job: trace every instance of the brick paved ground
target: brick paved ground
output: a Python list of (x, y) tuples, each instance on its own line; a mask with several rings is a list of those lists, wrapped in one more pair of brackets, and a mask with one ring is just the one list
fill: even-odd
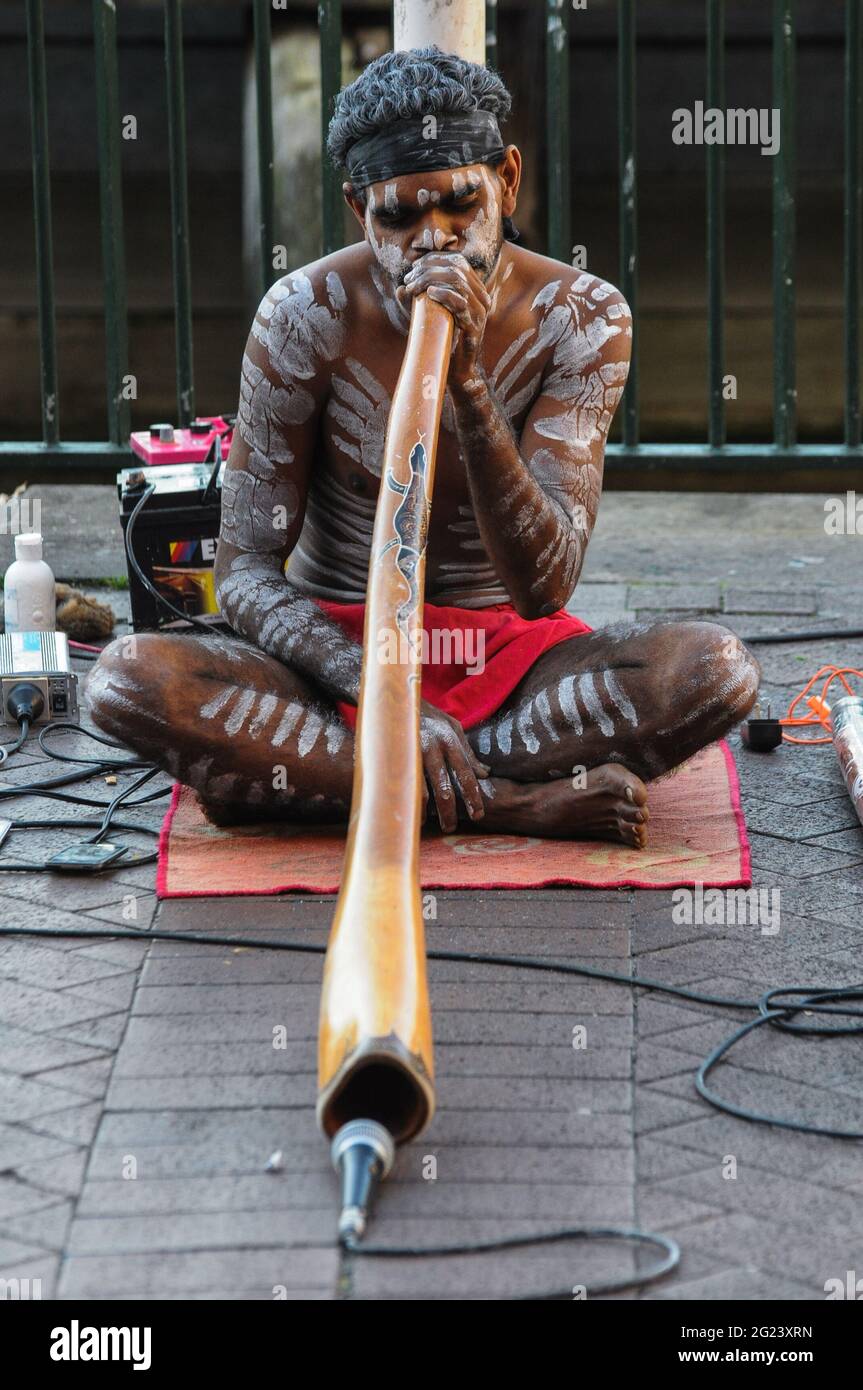
[[(147, 941), (149, 927), (325, 941), (333, 900), (310, 897), (155, 904), (152, 866), (75, 881), (8, 872), (0, 881), (0, 921), (21, 926), (134, 925), (142, 940), (0, 939), (0, 1278), (42, 1278), (44, 1297), (271, 1298), (276, 1285), (293, 1297), (473, 1297), (590, 1282), (631, 1268), (629, 1252), (604, 1247), (519, 1251), (505, 1258), (341, 1263), (332, 1243), (336, 1190), (313, 1122), (315, 1029), (321, 961), (313, 957)], [(437, 1118), (421, 1143), (403, 1152), (379, 1204), (374, 1236), (384, 1241), (435, 1243), (579, 1223), (637, 1224), (676, 1237), (684, 1252), (679, 1273), (646, 1295), (652, 1298), (823, 1298), (825, 1281), (863, 1268), (860, 1146), (747, 1124), (709, 1109), (693, 1091), (693, 1068), (743, 1015), (600, 983), (434, 961), (430, 968), (439, 1078)], [(863, 839), (829, 748), (752, 756), (734, 742), (753, 846), (755, 886), (781, 891), (781, 931), (771, 937), (755, 926), (677, 926), (669, 894), (653, 892), (440, 893), (429, 945), (560, 956), (745, 999), (779, 983), (846, 984), (856, 981), (863, 924)], [(738, 632), (844, 625), (863, 614), (862, 538), (825, 536), (822, 498), (610, 496), (605, 499), (586, 575), (572, 606), (596, 626), (628, 614), (717, 614)], [(863, 1127), (858, 1040), (796, 1040), (763, 1031), (747, 1039), (716, 1079), (723, 1093), (741, 1103), (843, 1127)], [(766, 692), (782, 711), (795, 688), (823, 661), (863, 663), (863, 642), (761, 648)], [(121, 572), (122, 562), (103, 538), (114, 504), (105, 490), (76, 502), (101, 530), (89, 571), (85, 528), (75, 526), (67, 573), (91, 578)], [(46, 775), (30, 746), (2, 772), (4, 786)], [(72, 814), (70, 807), (22, 798), (8, 814)], [(27, 840), (28, 855), (63, 841), (56, 831)], [(588, 1047), (572, 1050), (575, 1024), (587, 1026)], [(287, 1048), (273, 1051), (272, 1029), (286, 1025)], [(276, 1149), (285, 1156), (282, 1173), (264, 1171)]]

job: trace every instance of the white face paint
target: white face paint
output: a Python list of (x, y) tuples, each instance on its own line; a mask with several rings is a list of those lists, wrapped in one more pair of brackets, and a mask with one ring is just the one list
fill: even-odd
[(416, 249), (421, 249), (425, 251), (441, 251), (454, 242), (454, 237), (440, 228), (433, 228), (425, 227), (420, 241), (412, 243)]
[[(472, 172), (467, 182), (472, 189), (485, 188), (487, 195), (487, 205), (492, 211), (488, 214), (485, 207), (480, 206), (466, 229), (464, 253), (468, 258), (473, 255), (479, 256), (487, 267), (492, 268), (499, 256), (502, 239), (502, 232), (499, 214), (497, 210), (493, 180), (487, 168), (484, 166), (478, 175)], [(452, 189), (456, 190), (454, 173)]]
[[(375, 234), (372, 216), (374, 209), (373, 197), (370, 197), (365, 220), (365, 227), (372, 250), (379, 264), (394, 285), (401, 284), (410, 264), (395, 237), (389, 237), (383, 232), (379, 240)], [(403, 311), (405, 319), (409, 322), (410, 315)], [(393, 302), (399, 307), (393, 295)]]

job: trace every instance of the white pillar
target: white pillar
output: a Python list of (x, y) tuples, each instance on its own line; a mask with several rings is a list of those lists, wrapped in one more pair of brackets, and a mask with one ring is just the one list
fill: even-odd
[(463, 59), (485, 66), (485, 0), (394, 0), (393, 11), (394, 51), (428, 46), (433, 43), (446, 53), (454, 53)]

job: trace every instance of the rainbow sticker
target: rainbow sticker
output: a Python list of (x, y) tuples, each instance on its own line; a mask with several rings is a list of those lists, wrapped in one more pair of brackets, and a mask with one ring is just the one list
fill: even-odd
[(170, 563), (175, 564), (189, 563), (194, 557), (199, 544), (198, 540), (187, 540), (183, 541), (173, 541), (169, 542)]

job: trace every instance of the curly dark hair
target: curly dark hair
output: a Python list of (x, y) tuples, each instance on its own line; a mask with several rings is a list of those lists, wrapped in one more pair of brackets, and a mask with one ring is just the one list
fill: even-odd
[[(328, 155), (336, 166), (344, 166), (347, 152), (356, 141), (385, 129), (393, 120), (419, 118), (432, 114), (485, 110), (493, 113), (500, 123), (508, 117), (512, 104), (511, 95), (497, 71), (444, 52), (435, 44), (421, 48), (386, 52), (371, 62), (355, 80), (336, 95), (333, 116), (329, 124), (326, 145)], [(502, 219), (506, 240), (517, 241), (521, 236), (509, 216)], [(357, 196), (364, 206), (367, 195), (365, 190), (357, 190)]]
[(486, 110), (492, 112), (500, 123), (510, 113), (512, 98), (499, 75), (491, 69), (444, 52), (435, 44), (423, 48), (386, 52), (371, 62), (355, 80), (337, 94), (327, 137), (327, 152), (337, 166), (344, 166), (347, 151), (357, 140), (379, 132), (398, 119), (420, 118), (433, 114)]

